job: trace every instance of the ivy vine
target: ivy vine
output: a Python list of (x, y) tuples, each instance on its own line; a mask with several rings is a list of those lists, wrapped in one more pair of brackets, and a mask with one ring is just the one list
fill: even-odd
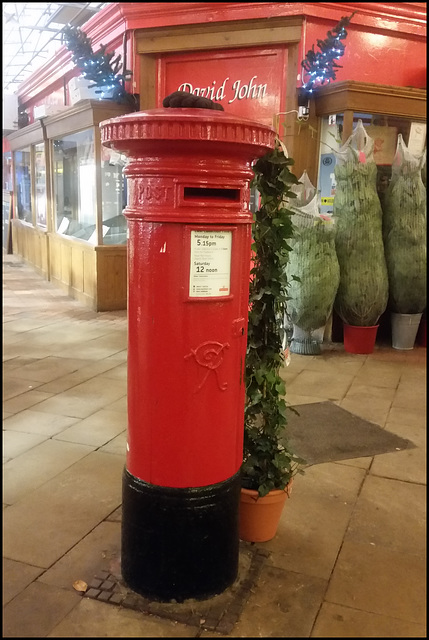
[(290, 169), (295, 162), (285, 154), (282, 146), (278, 140), (275, 147), (255, 163), (253, 184), (260, 194), (260, 208), (256, 211), (252, 229), (253, 237), (253, 265), (251, 272), (246, 363), (246, 392), (244, 442), (244, 454), (242, 468), (242, 487), (257, 490), (261, 497), (274, 489), (285, 489), (294, 475), (301, 470), (302, 459), (295, 455), (288, 445), (286, 435), (287, 409), (297, 412), (285, 402), (285, 384), (280, 374), (285, 361), (284, 348), (284, 323), (288, 292), (288, 278), (286, 274), (286, 267), (291, 249), (288, 242), (293, 236), (292, 211), (287, 208), (287, 200), (296, 196), (289, 188), (299, 182)]

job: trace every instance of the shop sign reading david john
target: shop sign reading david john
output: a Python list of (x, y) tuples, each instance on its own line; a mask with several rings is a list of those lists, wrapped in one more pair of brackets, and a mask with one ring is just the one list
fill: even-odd
[(179, 91), (186, 91), (195, 95), (208, 98), (220, 102), (226, 98), (228, 93), (232, 96), (228, 101), (229, 105), (237, 100), (250, 99), (262, 100), (265, 96), (267, 92), (267, 84), (258, 83), (257, 75), (254, 75), (250, 80), (246, 82), (239, 79), (232, 81), (227, 76), (219, 86), (215, 79), (206, 87), (194, 87), (191, 83), (187, 82), (182, 83), (178, 88)]

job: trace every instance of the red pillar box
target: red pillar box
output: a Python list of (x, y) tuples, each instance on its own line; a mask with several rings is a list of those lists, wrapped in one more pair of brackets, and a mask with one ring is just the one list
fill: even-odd
[(234, 583), (238, 570), (238, 513), (244, 425), (244, 364), (246, 349), (252, 212), (249, 211), (249, 183), (253, 176), (251, 162), (274, 146), (274, 132), (270, 127), (213, 110), (168, 108), (130, 114), (100, 123), (103, 144), (127, 155), (128, 203), (124, 213), (128, 221), (128, 427), (126, 467), (123, 480), (122, 577), (135, 592), (162, 601), (212, 597)]

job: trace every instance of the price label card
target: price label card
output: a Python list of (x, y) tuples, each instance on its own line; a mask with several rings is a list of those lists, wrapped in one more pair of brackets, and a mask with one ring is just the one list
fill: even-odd
[(232, 246), (232, 231), (203, 231), (191, 230), (189, 297), (217, 297), (230, 295), (231, 250)]

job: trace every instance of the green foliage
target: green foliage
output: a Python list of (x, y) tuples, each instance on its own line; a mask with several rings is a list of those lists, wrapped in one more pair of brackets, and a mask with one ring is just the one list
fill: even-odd
[(262, 497), (274, 489), (284, 489), (304, 461), (287, 448), (285, 429), (287, 424), (287, 405), (285, 399), (285, 385), (280, 375), (280, 371), (284, 363), (284, 317), (287, 300), (288, 279), (286, 273), (286, 267), (290, 250), (289, 241), (293, 235), (291, 217), (294, 213), (285, 207), (285, 197), (291, 198), (296, 196), (289, 189), (290, 185), (299, 183), (290, 170), (293, 160), (286, 157), (279, 144), (258, 161), (254, 167), (255, 176), (252, 185), (258, 189), (261, 198), (260, 209), (256, 212), (253, 227), (253, 246), (254, 260), (251, 274), (246, 365), (246, 395), (243, 463), (242, 468), (242, 483), (245, 488), (257, 490)]

